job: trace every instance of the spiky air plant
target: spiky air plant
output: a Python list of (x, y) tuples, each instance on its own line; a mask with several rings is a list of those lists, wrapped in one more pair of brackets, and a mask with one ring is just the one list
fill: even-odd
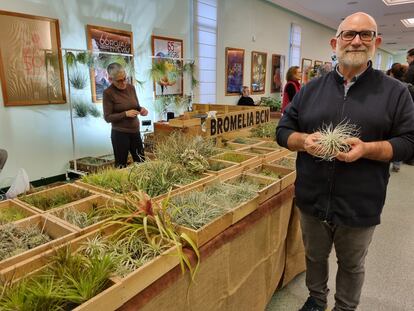
[(351, 123), (343, 121), (334, 127), (332, 123), (328, 125), (324, 124), (319, 130), (320, 134), (320, 137), (318, 141), (315, 145), (315, 150), (314, 154), (315, 156), (327, 161), (333, 161), (340, 151), (345, 153), (350, 151), (351, 147), (346, 141), (347, 139), (355, 137), (359, 137), (359, 130), (356, 125)]

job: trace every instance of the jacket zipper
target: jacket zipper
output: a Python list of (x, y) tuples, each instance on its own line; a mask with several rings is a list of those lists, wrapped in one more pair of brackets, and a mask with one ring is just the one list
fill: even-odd
[[(332, 165), (329, 169), (332, 172), (329, 172), (329, 176), (328, 180), (329, 186), (328, 205), (326, 209), (325, 217), (324, 221), (328, 221), (329, 212), (331, 208), (332, 195), (334, 182), (336, 160), (334, 158)], [(340, 114), (339, 122), (342, 122), (345, 106), (345, 102), (347, 98), (347, 94), (345, 92), (345, 88), (346, 87), (342, 86), (342, 92), (344, 93), (342, 107)]]

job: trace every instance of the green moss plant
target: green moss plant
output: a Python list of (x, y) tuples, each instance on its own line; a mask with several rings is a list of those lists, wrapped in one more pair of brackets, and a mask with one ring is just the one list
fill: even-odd
[(238, 153), (233, 153), (227, 152), (216, 156), (215, 159), (218, 159), (232, 162), (239, 163), (243, 162), (250, 159), (251, 158), (250, 156)]
[(12, 207), (2, 208), (0, 210), (0, 225), (19, 220), (26, 218), (29, 214), (22, 209), (11, 206)]

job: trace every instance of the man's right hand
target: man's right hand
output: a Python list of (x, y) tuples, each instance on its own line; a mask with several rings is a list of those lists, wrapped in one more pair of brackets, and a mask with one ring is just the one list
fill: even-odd
[(139, 116), (139, 112), (137, 110), (133, 109), (129, 110), (127, 110), (126, 113), (125, 111), (126, 117), (133, 118), (137, 116), (138, 114)]

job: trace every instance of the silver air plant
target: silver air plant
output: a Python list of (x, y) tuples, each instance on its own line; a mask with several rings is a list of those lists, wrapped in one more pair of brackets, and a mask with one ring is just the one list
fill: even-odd
[(321, 158), (323, 160), (329, 161), (333, 161), (340, 152), (346, 153), (350, 151), (351, 147), (346, 141), (347, 139), (352, 138), (359, 137), (359, 130), (356, 125), (351, 123), (342, 121), (335, 128), (331, 122), (329, 125), (324, 124), (319, 130), (320, 134), (320, 137), (318, 141), (315, 145), (315, 149), (314, 156)]

